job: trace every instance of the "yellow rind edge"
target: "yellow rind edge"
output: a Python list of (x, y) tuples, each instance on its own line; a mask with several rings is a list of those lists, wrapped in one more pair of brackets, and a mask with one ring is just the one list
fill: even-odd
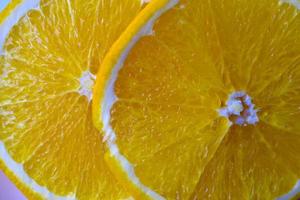
[(171, 0), (152, 0), (136, 17), (128, 26), (125, 30), (120, 36), (114, 43), (104, 58), (103, 62), (101, 64), (97, 73), (95, 85), (93, 89), (93, 98), (92, 107), (93, 121), (96, 128), (102, 132), (101, 104), (103, 100), (105, 93), (106, 86), (109, 80), (110, 75), (112, 72), (120, 57), (125, 50), (128, 45), (133, 39), (138, 32), (142, 29), (144, 25), (146, 25), (154, 14), (166, 6)]
[(0, 23), (1, 25), (4, 21), (11, 13), (20, 3), (22, 3), (23, 0), (12, 0), (0, 13)]
[(105, 160), (107, 165), (112, 173), (117, 179), (119, 183), (123, 186), (125, 190), (137, 200), (152, 200), (152, 198), (146, 194), (133, 184), (124, 171), (120, 165), (120, 164), (117, 158), (109, 152), (107, 152), (104, 157)]
[(4, 163), (0, 158), (0, 168), (4, 173), (14, 184), (29, 200), (40, 200), (44, 199), (41, 195), (37, 193), (32, 190), (23, 182), (19, 179), (17, 177)]
[[(114, 43), (106, 55), (100, 67), (96, 77), (96, 82), (93, 91), (92, 112), (93, 122), (95, 127), (103, 134), (103, 130), (102, 117), (101, 103), (104, 99), (106, 87), (109, 81), (110, 76), (115, 66), (118, 62), (122, 54), (133, 39), (139, 32), (149, 21), (156, 13), (162, 9), (167, 6), (170, 0), (152, 0), (149, 4), (142, 9), (142, 10)], [(108, 151), (105, 155), (105, 160), (108, 166), (115, 177), (123, 186), (135, 199), (140, 200), (148, 200), (152, 199), (149, 195), (140, 190), (129, 178), (127, 173), (122, 167), (117, 158)]]
[[(9, 169), (1, 158), (0, 159), (0, 168), (3, 172), (14, 184), (26, 197), (27, 198), (31, 200), (40, 200), (44, 198), (37, 193), (32, 190), (22, 181), (14, 174), (12, 170)], [(0, 24), (2, 24), (6, 18), (10, 15), (19, 4), (22, 3), (22, 0), (12, 0), (12, 1), (8, 3), (8, 4), (0, 13)]]

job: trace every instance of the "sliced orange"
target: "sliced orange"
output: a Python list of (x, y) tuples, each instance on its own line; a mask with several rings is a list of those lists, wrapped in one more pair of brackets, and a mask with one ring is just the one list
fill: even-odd
[(17, 0), (11, 2), (0, 14), (0, 156), (0, 167), (26, 195), (30, 199), (114, 199), (123, 199), (131, 196), (117, 182), (104, 162), (105, 145), (102, 141), (102, 134), (93, 127), (91, 111), (92, 89), (96, 73), (104, 56), (112, 44), (143, 6), (141, 0), (95, 0), (89, 1), (81, 0), (77, 1), (63, 0)]
[[(293, 188), (300, 176), (300, 162), (298, 158), (300, 141), (300, 109), (300, 15), (295, 1), (286, 2), (275, 0), (181, 0), (155, 22), (152, 34), (138, 40), (153, 21), (167, 5), (177, 2), (153, 0), (138, 16), (116, 42), (104, 60), (97, 75), (96, 85), (94, 89), (93, 116), (97, 128), (105, 132), (107, 141), (112, 148), (106, 155), (106, 159), (111, 169), (123, 184), (137, 196), (138, 192), (147, 193), (140, 186), (145, 186), (166, 199), (273, 199), (286, 193)], [(125, 157), (132, 167), (129, 173), (118, 157)], [(134, 183), (137, 178), (141, 184)]]

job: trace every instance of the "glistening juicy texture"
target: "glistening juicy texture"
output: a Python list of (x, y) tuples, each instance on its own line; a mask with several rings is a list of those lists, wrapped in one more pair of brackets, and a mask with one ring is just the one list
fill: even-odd
[[(94, 128), (91, 118), (91, 106), (88, 91), (91, 87), (91, 80), (86, 80), (86, 74), (96, 73), (105, 54), (116, 39), (142, 7), (140, 0), (94, 0), (90, 1), (80, 0), (76, 1), (62, 0), (41, 0), (39, 8), (29, 11), (13, 28), (7, 38), (0, 59), (0, 140), (13, 160), (23, 166), (26, 173), (37, 184), (48, 189), (50, 193), (61, 196), (72, 195), (79, 199), (117, 199), (124, 198), (129, 196), (115, 180), (103, 160), (103, 155), (106, 150), (100, 133)], [(43, 198), (52, 199), (46, 194), (40, 194)], [(19, 169), (10, 168), (11, 173)], [(0, 158), (6, 164), (6, 158)], [(30, 189), (31, 183), (25, 183)], [(23, 181), (22, 177), (18, 177), (19, 181)]]
[[(181, 0), (177, 6), (160, 18), (154, 27), (154, 34), (141, 39), (129, 54), (115, 84), (117, 100), (111, 111), (111, 123), (117, 137), (116, 141), (121, 151), (135, 167), (135, 171), (141, 182), (168, 199), (273, 199), (289, 191), (300, 177), (299, 147), (300, 141), (300, 125), (297, 121), (300, 117), (300, 36), (300, 16), (297, 8), (292, 5), (275, 0)], [(258, 122), (247, 126), (229, 125), (229, 121), (219, 115), (218, 110), (224, 107), (229, 96), (236, 91), (243, 91), (250, 96), (257, 110)]]

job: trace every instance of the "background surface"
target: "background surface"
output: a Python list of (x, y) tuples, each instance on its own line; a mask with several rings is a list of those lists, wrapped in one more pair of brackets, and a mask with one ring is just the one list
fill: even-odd
[[(22, 194), (7, 178), (3, 173), (4, 172), (0, 171), (0, 200), (24, 200), (26, 199)], [(0, 0), (0, 11), (2, 11), (5, 6), (6, 6), (9, 1), (10, 0)]]
[(26, 200), (26, 199), (22, 194), (7, 178), (3, 173), (3, 172), (0, 171), (0, 200)]
[(9, 1), (10, 0), (0, 0), (0, 11), (4, 8)]

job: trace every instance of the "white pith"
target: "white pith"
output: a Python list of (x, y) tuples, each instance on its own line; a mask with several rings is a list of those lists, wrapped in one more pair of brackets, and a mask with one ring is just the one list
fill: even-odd
[(83, 96), (86, 96), (89, 102), (91, 101), (92, 97), (92, 90), (96, 77), (96, 76), (92, 74), (89, 70), (87, 70), (83, 72), (79, 80), (80, 84), (80, 89), (79, 87), (78, 93)]
[(141, 0), (141, 2), (142, 4), (147, 3), (148, 3), (152, 0)]
[(0, 12), (6, 7), (9, 2), (8, 0), (5, 0), (1, 2), (0, 5)]
[(300, 180), (298, 180), (294, 187), (291, 191), (286, 194), (285, 194), (280, 197), (276, 199), (278, 200), (289, 200), (291, 199), (299, 193), (300, 193)]
[(101, 116), (103, 124), (103, 130), (105, 133), (104, 139), (107, 143), (111, 153), (119, 162), (121, 164), (122, 168), (126, 173), (128, 177), (134, 185), (140, 189), (143, 193), (156, 200), (161, 200), (166, 199), (160, 195), (143, 184), (136, 175), (134, 169), (133, 165), (121, 154), (118, 147), (116, 143), (116, 138), (117, 140), (116, 134), (112, 128), (110, 122), (111, 114), (110, 116), (110, 111), (115, 102), (118, 100), (116, 95), (114, 91), (114, 84), (116, 80), (119, 71), (122, 67), (125, 60), (129, 52), (138, 40), (143, 36), (151, 34), (153, 32), (152, 29), (154, 22), (165, 12), (170, 9), (177, 4), (179, 0), (170, 0), (168, 4), (163, 8), (156, 12), (146, 24), (134, 37), (123, 51), (118, 61), (114, 67), (109, 79), (108, 83), (106, 83), (105, 94), (103, 100), (101, 104)]
[(286, 3), (290, 4), (294, 6), (299, 10), (300, 10), (300, 1), (298, 0), (280, 0), (281, 3)]
[(257, 109), (255, 109), (255, 106), (252, 101), (251, 97), (244, 92), (242, 91), (237, 91), (239, 92), (234, 92), (230, 94), (226, 103), (226, 106), (218, 110), (220, 116), (228, 118), (233, 124), (236, 124), (240, 126), (255, 125), (259, 120), (259, 119), (257, 115)]
[(17, 6), (11, 14), (11, 15), (8, 16), (2, 24), (0, 24), (0, 55), (3, 55), (4, 51), (3, 46), (5, 43), (6, 38), (8, 35), (11, 29), (19, 20), (21, 18), (30, 10), (37, 9), (39, 8), (39, 4), (40, 0), (24, 0), (22, 3)]
[[(71, 200), (75, 199), (75, 195), (71, 194), (67, 196), (60, 196), (50, 192), (47, 188), (40, 185), (33, 180), (26, 172), (22, 164), (15, 161), (13, 159), (7, 151), (4, 144), (0, 139), (0, 157), (8, 169), (13, 172), (14, 175), (29, 188), (33, 191), (41, 196), (46, 199), (57, 200)], [(17, 6), (11, 14), (12, 15), (8, 16), (2, 24), (0, 24), (0, 55), (4, 55), (4, 51), (3, 47), (6, 39), (12, 27), (29, 11), (33, 9), (38, 9), (39, 7), (40, 0), (25, 0)]]

